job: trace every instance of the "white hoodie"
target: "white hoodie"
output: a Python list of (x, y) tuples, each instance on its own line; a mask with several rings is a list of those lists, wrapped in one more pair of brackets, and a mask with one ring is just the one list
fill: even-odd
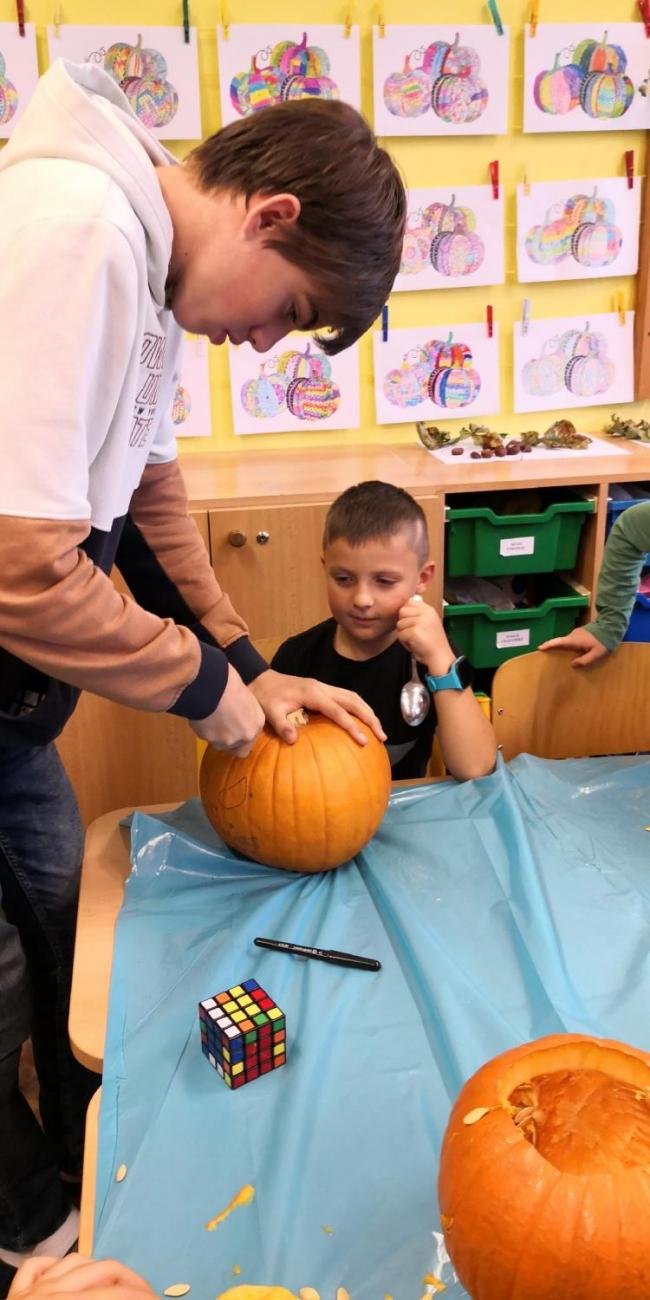
[[(200, 717), (216, 708), (227, 674), (227, 662), (217, 645), (226, 646), (247, 681), (264, 666), (246, 639), (244, 626), (217, 585), (196, 529), (190, 520), (177, 461), (171, 411), (182, 333), (165, 305), (165, 286), (171, 257), (173, 229), (154, 166), (176, 162), (141, 125), (111, 76), (96, 67), (58, 61), (42, 78), (22, 120), (0, 158), (0, 676), (0, 744), (32, 744), (48, 740), (60, 730), (77, 696), (68, 686), (85, 687), (124, 703)], [(107, 576), (115, 558), (141, 607), (116, 592)]]

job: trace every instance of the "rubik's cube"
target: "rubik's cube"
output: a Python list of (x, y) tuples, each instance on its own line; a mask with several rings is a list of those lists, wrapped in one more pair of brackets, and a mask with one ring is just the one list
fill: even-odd
[(199, 1003), (199, 1013), (202, 1051), (212, 1066), (224, 1080), (227, 1086), (234, 1089), (286, 1063), (286, 1020), (283, 1012), (253, 978), (244, 982)]

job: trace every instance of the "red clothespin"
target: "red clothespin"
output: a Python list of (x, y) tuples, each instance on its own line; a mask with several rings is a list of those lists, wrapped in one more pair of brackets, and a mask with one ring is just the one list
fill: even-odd
[(498, 159), (489, 163), (489, 167), (492, 189), (493, 199), (499, 199), (499, 164)]
[(649, 0), (638, 0), (639, 8), (645, 28), (646, 36), (650, 38), (650, 7)]
[(488, 338), (493, 338), (494, 331), (493, 326), (493, 306), (488, 304), (486, 307), (487, 333)]
[(18, 26), (20, 36), (25, 38), (25, 23), (24, 0), (16, 0), (16, 6)]
[(628, 189), (633, 189), (634, 185), (634, 150), (627, 150), (624, 155)]

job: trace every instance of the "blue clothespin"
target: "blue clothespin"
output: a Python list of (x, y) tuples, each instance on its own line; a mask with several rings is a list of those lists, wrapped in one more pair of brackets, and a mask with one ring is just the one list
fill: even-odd
[(500, 36), (504, 34), (504, 30), (498, 7), (496, 0), (487, 0), (488, 9), (497, 31)]
[(190, 30), (189, 7), (189, 0), (183, 0), (183, 19), (184, 41), (185, 45), (190, 43)]
[(382, 308), (381, 320), (382, 318), (382, 340), (384, 343), (388, 341), (388, 305), (384, 305)]

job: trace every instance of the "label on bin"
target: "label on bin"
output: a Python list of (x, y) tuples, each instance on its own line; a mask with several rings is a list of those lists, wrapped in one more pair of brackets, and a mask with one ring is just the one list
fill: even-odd
[(496, 633), (496, 645), (497, 649), (502, 649), (515, 646), (528, 646), (530, 643), (530, 628), (524, 628), (520, 629), (513, 629)]
[(526, 536), (522, 537), (504, 538), (500, 539), (500, 556), (525, 555), (533, 555), (535, 548), (535, 536)]

